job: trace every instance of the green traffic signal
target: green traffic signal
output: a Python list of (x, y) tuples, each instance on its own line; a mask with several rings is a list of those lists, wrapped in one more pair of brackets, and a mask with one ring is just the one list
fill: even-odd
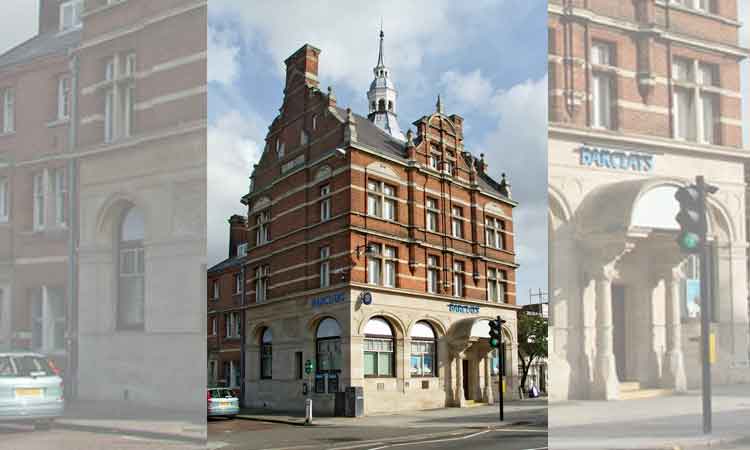
[(490, 343), (491, 347), (495, 348), (499, 347), (499, 339), (492, 338), (491, 340), (490, 338)]
[(697, 249), (700, 243), (700, 237), (696, 233), (690, 232), (686, 232), (681, 234), (679, 239), (679, 243), (681, 247), (687, 250), (692, 250)]

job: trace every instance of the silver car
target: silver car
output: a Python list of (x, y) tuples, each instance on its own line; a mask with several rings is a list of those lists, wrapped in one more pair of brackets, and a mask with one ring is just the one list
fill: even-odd
[(33, 421), (36, 429), (48, 429), (53, 419), (62, 415), (64, 409), (63, 382), (60, 373), (51, 360), (41, 354), (28, 352), (0, 352), (0, 421)]
[(207, 388), (207, 414), (209, 417), (220, 416), (233, 417), (239, 413), (239, 400), (232, 390), (228, 388)]

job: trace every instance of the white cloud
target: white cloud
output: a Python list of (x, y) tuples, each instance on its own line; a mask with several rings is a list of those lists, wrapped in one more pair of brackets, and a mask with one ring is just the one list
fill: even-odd
[(232, 43), (232, 36), (229, 31), (223, 30), (217, 30), (213, 27), (209, 26), (208, 31), (208, 48), (209, 62), (207, 66), (208, 82), (217, 82), (225, 84), (231, 84), (236, 78), (238, 74), (238, 63), (237, 58), (239, 51), (239, 47)]
[(32, 37), (36, 34), (38, 27), (38, 2), (26, 0), (3, 0), (2, 5), (2, 15), (0, 15), (0, 53), (3, 53), (21, 43)]
[(277, 73), (283, 77), (283, 61), (303, 44), (308, 43), (322, 49), (319, 73), (335, 83), (342, 82), (357, 90), (370, 84), (372, 73), (362, 68), (375, 66), (377, 59), (379, 25), (382, 17), (385, 34), (385, 61), (393, 70), (395, 81), (401, 85), (407, 84), (406, 79), (416, 76), (427, 54), (433, 57), (444, 54), (465, 44), (466, 36), (476, 31), (470, 27), (456, 26), (456, 18), (462, 14), (480, 15), (483, 9), (497, 7), (498, 2), (455, 2), (448, 0), (418, 1), (384, 0), (376, 2), (360, 2), (355, 9), (345, 0), (325, 2), (326, 7), (310, 8), (308, 2), (296, 1), (272, 2), (248, 2), (244, 0), (215, 0), (210, 3), (210, 14), (239, 20), (242, 34), (252, 30), (263, 43), (269, 53), (272, 61), (278, 61)]
[(463, 110), (474, 110), (487, 105), (488, 100), (493, 94), (493, 87), (491, 82), (487, 79), (483, 77), (480, 70), (477, 69), (471, 72), (465, 73), (453, 71), (448, 71), (442, 74), (440, 78), (440, 84), (451, 101), (457, 103), (456, 108)]
[(211, 266), (227, 257), (228, 233), (227, 219), (233, 214), (246, 215), (239, 198), (248, 191), (249, 178), (254, 164), (259, 160), (263, 150), (263, 128), (265, 121), (255, 114), (242, 115), (239, 111), (233, 110), (218, 118), (208, 129), (207, 135), (208, 149), (208, 165), (207, 169), (208, 189), (208, 199), (207, 216), (210, 220), (208, 226), (208, 261)]

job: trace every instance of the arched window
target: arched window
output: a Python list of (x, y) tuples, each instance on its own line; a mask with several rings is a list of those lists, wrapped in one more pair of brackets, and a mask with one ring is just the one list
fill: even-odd
[(392, 101), (388, 101), (388, 109), (389, 111), (393, 111), (393, 103)]
[(324, 319), (319, 323), (316, 334), (316, 375), (315, 392), (320, 393), (330, 392), (328, 393), (338, 392), (339, 384), (339, 374), (341, 370), (342, 362), (341, 339), (341, 329), (339, 323), (334, 319), (329, 317)]
[(371, 111), (373, 111), (373, 113), (376, 109), (376, 102), (374, 101), (372, 101), (371, 106)]
[(378, 103), (378, 110), (381, 111), (385, 111), (385, 105), (386, 107), (385, 101), (384, 99), (380, 99)]
[(120, 224), (118, 236), (117, 261), (118, 285), (117, 314), (117, 329), (144, 329), (145, 278), (145, 264), (144, 251), (145, 221), (141, 210), (135, 207), (131, 207), (124, 211)]
[(436, 373), (435, 371), (436, 351), (436, 335), (432, 326), (428, 323), (424, 321), (419, 321), (414, 326), (411, 335), (411, 377), (417, 376), (434, 377)]
[(272, 332), (270, 328), (265, 328), (262, 334), (261, 339), (260, 364), (261, 371), (260, 375), (261, 379), (272, 379)]
[(366, 377), (393, 377), (395, 372), (394, 341), (394, 334), (392, 328), (388, 322), (381, 317), (374, 317), (368, 321), (364, 330), (365, 338), (363, 343), (364, 355), (364, 373)]

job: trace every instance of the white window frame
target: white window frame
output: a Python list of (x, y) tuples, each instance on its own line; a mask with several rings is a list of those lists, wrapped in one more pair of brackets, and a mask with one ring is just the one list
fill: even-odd
[(427, 259), (427, 293), (438, 294), (440, 291), (440, 275), (439, 258), (433, 255), (429, 255)]
[(383, 253), (383, 286), (394, 288), (397, 286), (398, 271), (397, 248), (392, 246), (385, 246)]
[(256, 246), (264, 245), (270, 242), (269, 236), (270, 216), (270, 210), (265, 210), (258, 213), (256, 220)]
[(2, 130), (4, 134), (13, 133), (15, 130), (15, 90), (11, 87), (2, 88), (3, 110), (3, 128)]
[(115, 136), (115, 92), (114, 87), (106, 91), (104, 95), (105, 100), (104, 115), (104, 139), (107, 144), (113, 141)]
[(255, 273), (256, 277), (255, 290), (256, 303), (264, 303), (267, 299), (267, 295), (269, 276), (269, 266), (257, 266)]
[(502, 303), (507, 303), (507, 284), (506, 273), (503, 269), (489, 268), (487, 270), (487, 291), (488, 301), (492, 301)]
[(439, 226), (438, 226), (440, 210), (439, 209), (439, 203), (437, 199), (427, 197), (425, 201), (425, 228), (429, 231), (438, 232)]
[(321, 222), (324, 221), (330, 220), (331, 216), (331, 204), (330, 189), (330, 185), (325, 185), (320, 188), (320, 195), (321, 199), (320, 206), (320, 212)]
[(248, 243), (244, 242), (237, 245), (237, 257), (243, 257), (247, 256)]
[(382, 271), (382, 244), (369, 244), (370, 247), (376, 250), (367, 256), (367, 283), (373, 285), (381, 285), (383, 276)]
[(453, 291), (452, 293), (454, 297), (460, 298), (465, 296), (465, 278), (464, 269), (465, 267), (463, 261), (454, 261), (453, 266)]
[(379, 180), (371, 179), (367, 181), (367, 214), (385, 220), (396, 221), (397, 217), (397, 210), (398, 200), (396, 187)]
[(241, 272), (239, 272), (233, 275), (234, 287), (234, 294), (238, 294), (242, 293), (242, 276)]
[(220, 285), (219, 280), (213, 280), (212, 283), (212, 299), (217, 301), (220, 297)]
[[(46, 353), (59, 352), (65, 349), (64, 337), (60, 343), (55, 338), (55, 328), (60, 326), (65, 327), (65, 298), (64, 289), (60, 288), (53, 289), (59, 293), (59, 298), (55, 299), (51, 296), (49, 286), (43, 285), (38, 288), (38, 297), (32, 298), (32, 302), (40, 302), (39, 308), (41, 311), (41, 316), (32, 315), (32, 324), (38, 324), (41, 333), (39, 346), (34, 346), (35, 350), (41, 351)], [(52, 314), (54, 300), (62, 303), (61, 310), (61, 315), (55, 316)]]
[(0, 176), (0, 223), (8, 223), (10, 216), (10, 194), (9, 190), (10, 186), (9, 178), (5, 176)]
[(486, 217), (485, 223), (486, 237), (486, 245), (493, 248), (501, 250), (505, 248), (504, 242), (505, 224), (504, 220), (491, 217)]
[(58, 78), (58, 105), (57, 118), (60, 122), (69, 119), (70, 109), (71, 78), (67, 75), (63, 75)]
[(282, 140), (278, 138), (276, 140), (276, 149), (277, 157), (278, 159), (282, 159), (285, 155), (285, 146), (284, 142), (280, 141)]
[(463, 224), (464, 223), (463, 216), (463, 209), (457, 206), (453, 206), (451, 210), (452, 213), (451, 218), (451, 231), (453, 237), (463, 239), (464, 235)]
[(33, 211), (33, 230), (38, 231), (44, 229), (46, 224), (46, 202), (47, 182), (46, 171), (39, 171), (41, 172), (34, 173), (32, 177)]
[[(675, 85), (673, 92), (673, 138), (677, 140), (695, 142), (712, 145), (719, 145), (720, 135), (716, 133), (716, 126), (720, 120), (720, 112), (718, 94), (710, 89), (719, 85), (719, 69), (717, 65), (705, 63), (692, 59), (676, 56), (672, 60), (672, 75)], [(684, 98), (689, 108), (686, 113), (680, 100)], [(712, 105), (710, 109), (706, 107), (708, 102)], [(710, 119), (707, 115), (710, 110)]]
[(319, 277), (320, 287), (323, 288), (330, 286), (330, 247), (326, 246), (320, 248), (320, 264)]
[(55, 225), (59, 227), (67, 227), (67, 197), (68, 193), (67, 178), (67, 172), (64, 167), (53, 170), (54, 178), (54, 190), (55, 212)]
[[(68, 30), (82, 27), (81, 17), (81, 13), (83, 5), (83, 0), (72, 0), (61, 3), (59, 7), (59, 31), (62, 32)], [(66, 9), (70, 15), (67, 17), (70, 19), (69, 23), (66, 23)]]

